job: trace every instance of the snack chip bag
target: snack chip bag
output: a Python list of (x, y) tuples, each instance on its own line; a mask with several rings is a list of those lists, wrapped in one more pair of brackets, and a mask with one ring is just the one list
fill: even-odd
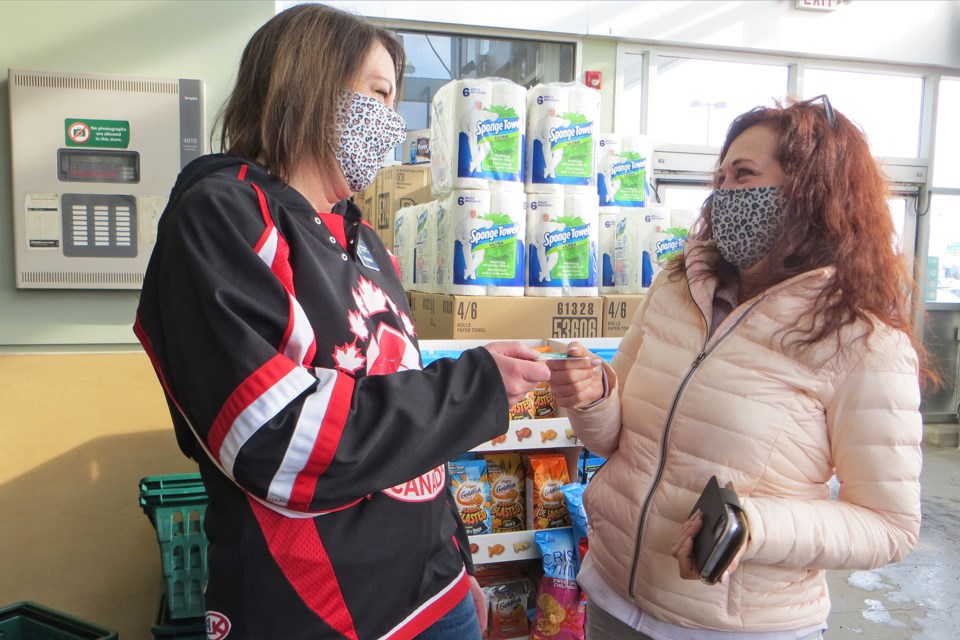
[(575, 482), (561, 487), (561, 491), (565, 497), (572, 523), (572, 529), (577, 561), (576, 568), (578, 572), (588, 548), (587, 537), (587, 515), (584, 508), (582, 495), (583, 491), (583, 484)]
[(542, 553), (544, 574), (540, 581), (532, 632), (530, 636), (531, 640), (584, 640), (584, 609), (576, 579), (575, 557), (572, 532), (568, 529), (536, 531), (535, 540)]
[(448, 463), (450, 479), (450, 489), (468, 535), (475, 535), (490, 533), (489, 494), (489, 485), (487, 481), (486, 464), (485, 460), (463, 460)]
[(540, 453), (527, 456), (526, 485), (527, 523), (528, 529), (535, 530), (571, 526), (567, 505), (560, 487), (570, 482), (565, 455), (559, 453)]
[(496, 453), (485, 455), (490, 493), (491, 533), (521, 531), (525, 529), (525, 476), (520, 453)]
[(581, 476), (580, 481), (584, 484), (588, 484), (595, 472), (605, 463), (606, 459), (602, 457), (591, 454), (584, 457), (581, 472)]

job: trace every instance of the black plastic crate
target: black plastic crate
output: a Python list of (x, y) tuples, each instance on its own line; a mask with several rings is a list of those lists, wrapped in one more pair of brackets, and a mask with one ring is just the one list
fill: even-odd
[(25, 601), (10, 605), (0, 609), (0, 640), (118, 640), (118, 634), (114, 631), (30, 601)]
[(169, 607), (167, 601), (167, 596), (164, 592), (161, 596), (156, 619), (156, 624), (151, 628), (153, 640), (207, 640), (205, 618), (189, 618), (178, 620), (171, 620)]

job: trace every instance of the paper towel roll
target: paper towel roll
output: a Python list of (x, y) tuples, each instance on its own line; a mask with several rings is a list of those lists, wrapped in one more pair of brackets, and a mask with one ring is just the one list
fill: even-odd
[(471, 189), (523, 191), (523, 158), (526, 127), (526, 89), (508, 80), (500, 78), (481, 78), (453, 81), (443, 86), (432, 99), (431, 146), (431, 163), (433, 170), (433, 190), (435, 194), (445, 194), (455, 189)]
[(410, 289), (414, 288), (414, 262), (416, 235), (416, 220), (413, 207), (403, 207), (396, 212), (394, 224), (394, 238), (392, 250), (397, 259), (400, 273), (401, 281), (405, 288)]
[(603, 134), (599, 139), (597, 146), (597, 188), (600, 206), (618, 206), (643, 207), (646, 203), (646, 189), (647, 177), (652, 167), (650, 163), (652, 147), (648, 137), (639, 135), (617, 136), (613, 134)]
[(672, 260), (682, 256), (689, 232), (699, 215), (699, 211), (694, 209), (674, 208), (669, 210), (669, 224), (665, 231), (667, 237), (658, 244), (657, 260), (661, 266)]
[(600, 207), (598, 215), (598, 252), (600, 257), (599, 276), (599, 292), (611, 294), (618, 292), (614, 277), (615, 273), (615, 254), (617, 225), (620, 212), (620, 207)]
[(433, 291), (436, 293), (449, 294), (453, 293), (452, 284), (452, 276), (454, 265), (454, 257), (451, 222), (450, 205), (450, 197), (445, 197), (431, 202), (431, 212), (434, 217), (434, 224), (436, 243), (436, 267)]
[(527, 194), (528, 276), (524, 294), (532, 296), (598, 296), (598, 279), (597, 250), (599, 213), (594, 194)]
[(596, 193), (596, 171), (594, 153), (595, 124), (600, 120), (600, 93), (579, 83), (549, 83), (535, 86), (527, 93), (527, 151), (526, 192), (531, 193)]
[(525, 213), (526, 195), (520, 192), (457, 190), (451, 193), (449, 201), (449, 240), (440, 244), (450, 246), (453, 266), (451, 293), (463, 295), (521, 296), (524, 292), (525, 240)]
[(636, 209), (636, 217), (641, 221), (638, 226), (640, 246), (642, 253), (642, 263), (641, 292), (646, 292), (653, 280), (663, 267), (660, 257), (668, 246), (672, 246), (676, 240), (667, 231), (669, 220), (669, 209), (659, 206)]
[(432, 193), (436, 196), (447, 194), (452, 189), (453, 171), (456, 154), (454, 145), (457, 138), (453, 136), (454, 93), (457, 87), (457, 81), (451, 81), (440, 88), (434, 95), (431, 101), (430, 133), (431, 147), (431, 183)]
[(414, 286), (416, 290), (428, 293), (434, 292), (436, 288), (436, 269), (437, 251), (436, 228), (436, 200), (413, 207), (417, 222), (416, 229), (414, 264)]

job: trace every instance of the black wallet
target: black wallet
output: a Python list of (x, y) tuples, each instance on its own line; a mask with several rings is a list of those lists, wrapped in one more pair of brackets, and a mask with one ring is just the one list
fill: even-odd
[(694, 559), (701, 581), (712, 585), (718, 581), (749, 535), (748, 525), (735, 492), (730, 488), (722, 488), (715, 475), (710, 477), (691, 513), (698, 509), (702, 512), (703, 525), (694, 539)]

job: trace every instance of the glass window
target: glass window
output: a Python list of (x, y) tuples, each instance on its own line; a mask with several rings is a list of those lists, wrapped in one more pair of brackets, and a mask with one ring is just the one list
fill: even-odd
[(936, 194), (931, 197), (930, 212), (930, 227), (926, 281), (925, 299), (930, 302), (960, 302), (960, 196)]
[(960, 112), (960, 78), (944, 78), (940, 82), (935, 141), (932, 183), (933, 187), (960, 188), (960, 120), (956, 117)]
[[(615, 106), (617, 123), (624, 123), (622, 130), (618, 130), (619, 133), (630, 134), (641, 134), (641, 118), (643, 106), (644, 74), (646, 63), (646, 55), (637, 53), (625, 52), (623, 58), (623, 84), (622, 91), (617, 94)], [(621, 111), (627, 115), (621, 115)]]
[(658, 190), (662, 205), (672, 208), (676, 208), (689, 209), (699, 211), (704, 201), (711, 192), (710, 188), (698, 186), (661, 185)]
[(807, 67), (804, 74), (804, 98), (827, 94), (833, 106), (862, 127), (867, 136), (873, 155), (917, 158), (919, 150), (919, 140), (922, 114), (923, 78), (915, 77), (821, 69)]
[(906, 229), (907, 217), (910, 211), (908, 208), (914, 200), (909, 200), (904, 197), (897, 197), (887, 199), (888, 205), (895, 229), (895, 236), (893, 240), (894, 246), (899, 252), (903, 252), (907, 250), (907, 239), (904, 234)]
[(453, 79), (491, 77), (506, 78), (528, 88), (540, 83), (553, 82), (569, 82), (574, 80), (575, 44), (567, 43), (507, 39), (477, 38), (458, 35), (405, 31), (398, 31), (407, 57), (407, 64), (403, 95), (397, 109), (407, 122), (408, 130), (423, 129), (429, 126), (429, 104), (438, 89)]
[(656, 91), (651, 93), (651, 113), (648, 132), (654, 141), (678, 144), (721, 146), (730, 122), (738, 115), (756, 106), (773, 106), (774, 100), (781, 99), (787, 94), (789, 77), (787, 65), (757, 64), (658, 56), (657, 65)]

